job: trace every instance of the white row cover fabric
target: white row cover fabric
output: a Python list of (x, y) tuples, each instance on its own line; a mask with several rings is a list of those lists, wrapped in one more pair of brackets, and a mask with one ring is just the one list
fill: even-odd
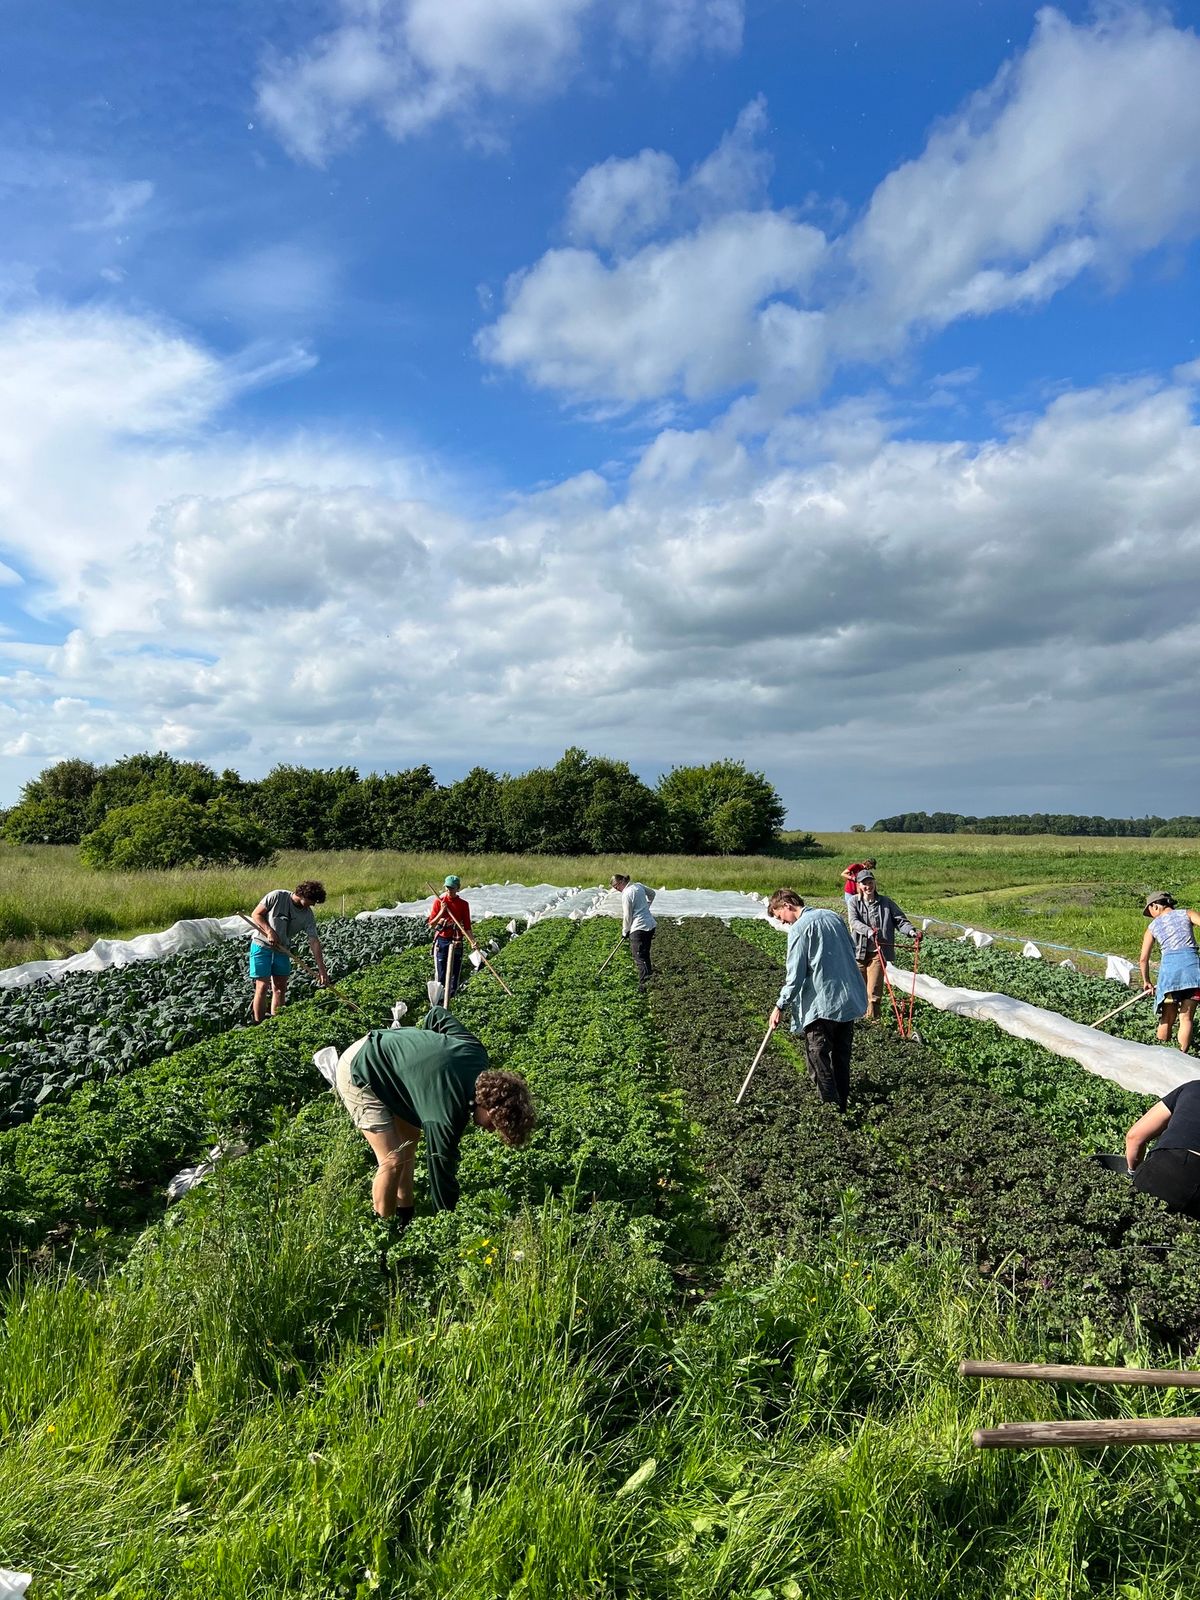
[[(1159, 1097), (1196, 1076), (1191, 1059), (1176, 1049), (1115, 1038), (1053, 1012), (999, 993), (958, 988), (919, 973), (916, 979), (916, 997), (940, 1010), (994, 1023), (1009, 1034), (1035, 1042), (1056, 1054), (1076, 1061), (1087, 1070), (1138, 1094)], [(912, 973), (889, 964), (889, 977), (894, 986), (907, 992), (913, 984)]]
[[(501, 916), (524, 920), (528, 926), (543, 920), (567, 918), (577, 920), (598, 916), (621, 917), (621, 896), (604, 886), (566, 888), (552, 885), (490, 884), (466, 887), (459, 891), (468, 902), (473, 920)], [(656, 889), (652, 909), (656, 917), (711, 916), (727, 921), (734, 918), (765, 918), (765, 899), (753, 893), (697, 889), (670, 889), (663, 887)], [(427, 917), (433, 902), (430, 896), (423, 900), (401, 903), (389, 908), (358, 913), (358, 919), (405, 916)]]
[(0, 970), (0, 988), (20, 988), (46, 978), (53, 979), (63, 974), (77, 972), (94, 973), (143, 961), (164, 959), (224, 939), (249, 935), (250, 930), (238, 915), (219, 918), (183, 919), (162, 932), (140, 935), (128, 940), (99, 940), (87, 951), (64, 959), (36, 961)]
[(15, 1600), (19, 1597), (24, 1596), (28, 1587), (32, 1580), (32, 1575), (0, 1567), (0, 1600)]

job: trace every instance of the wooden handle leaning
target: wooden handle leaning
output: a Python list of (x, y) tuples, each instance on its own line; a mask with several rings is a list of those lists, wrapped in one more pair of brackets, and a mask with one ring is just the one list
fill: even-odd
[(1200, 1371), (1163, 1369), (977, 1361), (962, 1360), (958, 1369), (960, 1375), (966, 1377), (1033, 1380), (1077, 1383), (1092, 1382), (1105, 1384), (1170, 1388), (1200, 1388)]
[(1116, 1445), (1191, 1443), (1200, 1442), (1200, 1419), (1123, 1419), (1115, 1420), (1016, 1423), (974, 1430), (972, 1443), (979, 1449), (1043, 1449), (1048, 1448), (1095, 1449)]
[[(465, 940), (469, 942), (472, 949), (479, 953), (484, 965), (508, 995), (512, 996), (511, 990), (480, 948), (477, 942), (448, 908), (443, 908), (442, 914), (449, 917)], [(435, 899), (441, 898), (431, 886), (427, 884), (427, 888), (433, 895)]]

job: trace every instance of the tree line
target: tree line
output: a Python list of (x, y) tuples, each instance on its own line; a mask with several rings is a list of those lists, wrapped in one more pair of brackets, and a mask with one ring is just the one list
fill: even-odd
[(1200, 816), (1122, 818), (1041, 813), (978, 817), (944, 812), (929, 813), (921, 811), (904, 813), (878, 820), (872, 825), (871, 832), (908, 833), (1042, 834), (1099, 837), (1200, 837)]
[(19, 803), (2, 815), (2, 835), (10, 843), (77, 844), (90, 865), (127, 867), (193, 865), (235, 861), (259, 864), (279, 848), (315, 851), (365, 849), (576, 854), (647, 852), (744, 855), (776, 841), (786, 809), (767, 777), (734, 760), (673, 768), (651, 788), (623, 763), (572, 747), (553, 765), (509, 776), (477, 766), (456, 783), (441, 785), (428, 765), (364, 777), (352, 766), (325, 769), (281, 764), (259, 781), (159, 752), (130, 755), (106, 766), (73, 757), (49, 766), (23, 788)]

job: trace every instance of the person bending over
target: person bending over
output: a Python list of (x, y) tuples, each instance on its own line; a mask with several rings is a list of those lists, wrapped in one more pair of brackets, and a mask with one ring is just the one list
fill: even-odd
[(454, 1015), (441, 1006), (431, 1008), (417, 1027), (378, 1029), (359, 1039), (339, 1056), (334, 1087), (351, 1119), (374, 1153), (377, 1165), (372, 1188), (374, 1211), (381, 1219), (396, 1218), (402, 1228), (413, 1218), (413, 1170), (417, 1143), (423, 1134), (431, 1199), (435, 1210), (453, 1210), (459, 1199), (458, 1171), (461, 1139), (471, 1123), (496, 1133), (507, 1146), (524, 1146), (536, 1125), (536, 1113), (527, 1083), (516, 1073), (493, 1070), (485, 1047)]
[[(1126, 1136), (1126, 1160), (1135, 1188), (1161, 1199), (1170, 1209), (1200, 1217), (1200, 1080), (1192, 1080), (1174, 1089), (1153, 1106), (1130, 1128)], [(1155, 1140), (1153, 1151), (1146, 1155), (1146, 1145)]]

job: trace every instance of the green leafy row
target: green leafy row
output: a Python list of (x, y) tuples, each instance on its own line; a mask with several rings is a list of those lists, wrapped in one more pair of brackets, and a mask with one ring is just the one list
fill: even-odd
[(777, 991), (783, 964), (719, 924), (697, 921), (666, 931), (667, 949), (681, 942), (711, 968), (709, 978), (695, 962), (683, 966), (684, 993), (671, 995), (687, 1022), (674, 1057), (681, 1072), (694, 1051), (706, 1065), (702, 1077), (692, 1073), (692, 1095), (728, 1128), (726, 1224), (743, 1228), (753, 1215), (756, 1233), (773, 1249), (802, 1250), (837, 1218), (846, 1193), (853, 1190), (862, 1231), (896, 1249), (917, 1238), (939, 1243), (953, 1237), (973, 1267), (985, 1277), (1000, 1275), (1026, 1295), (1037, 1295), (1046, 1327), (1064, 1339), (1085, 1320), (1113, 1332), (1139, 1319), (1161, 1339), (1176, 1342), (1200, 1336), (1200, 1225), (1135, 1192), (1123, 1178), (1103, 1172), (1073, 1143), (1057, 1141), (1037, 1117), (983, 1081), (954, 1069), (935, 1046), (900, 1041), (883, 1023), (857, 1027), (850, 1112), (845, 1118), (820, 1103), (802, 1077), (802, 1056), (777, 1037), (742, 1108), (731, 1103)]
[[(247, 975), (247, 941), (225, 941), (159, 961), (146, 961), (97, 973), (70, 973), (23, 988), (0, 990), (0, 1128), (24, 1122), (47, 1102), (61, 1100), (85, 1083), (110, 1079), (250, 1020), (251, 983)], [(428, 940), (426, 925), (417, 918), (331, 918), (321, 923), (322, 944), (332, 976), (344, 975)], [(293, 998), (312, 992), (310, 980), (297, 970), (290, 985)]]

